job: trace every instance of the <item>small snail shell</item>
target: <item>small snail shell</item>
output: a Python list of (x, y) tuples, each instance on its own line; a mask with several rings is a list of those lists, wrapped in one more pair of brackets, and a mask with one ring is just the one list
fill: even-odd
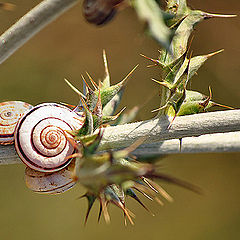
[(122, 2), (124, 0), (84, 0), (83, 5), (83, 14), (86, 20), (91, 23), (98, 25), (104, 24), (111, 20), (114, 16), (116, 13), (116, 5)]
[(4, 145), (8, 144), (12, 144), (14, 141), (14, 133), (16, 125), (25, 112), (32, 108), (30, 104), (19, 101), (11, 101), (7, 102), (4, 102), (0, 103), (0, 144)]
[(53, 103), (39, 104), (33, 108), (22, 117), (17, 126), (15, 132), (15, 147), (18, 154), (22, 161), (28, 166), (36, 171), (47, 172), (53, 172), (61, 170), (71, 162), (71, 159), (66, 158), (73, 153), (74, 149), (68, 140), (68, 133), (65, 131), (70, 131), (80, 129), (85, 121), (84, 117), (81, 117), (68, 108), (58, 104)]
[(48, 173), (36, 171), (28, 167), (26, 167), (25, 174), (25, 178), (27, 187), (33, 191), (40, 193), (53, 194), (57, 194), (62, 193), (68, 190), (73, 187), (76, 183), (77, 182), (73, 180), (72, 175), (73, 170), (74, 172), (75, 161), (72, 161), (67, 167), (57, 172), (52, 173)]

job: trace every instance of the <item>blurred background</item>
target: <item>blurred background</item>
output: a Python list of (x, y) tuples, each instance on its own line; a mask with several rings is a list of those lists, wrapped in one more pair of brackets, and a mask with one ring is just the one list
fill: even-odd
[[(170, 174), (200, 186), (204, 191), (204, 195), (200, 196), (177, 187), (163, 184), (165, 188), (176, 200), (172, 203), (166, 203), (163, 208), (156, 203), (143, 199), (144, 203), (156, 214), (154, 218), (130, 198), (126, 204), (137, 216), (134, 227), (130, 226), (124, 228), (122, 212), (114, 207), (109, 208), (112, 220), (110, 225), (106, 225), (103, 219), (97, 224), (98, 203), (94, 207), (86, 227), (83, 224), (87, 205), (86, 200), (76, 199), (85, 192), (80, 185), (62, 195), (52, 196), (35, 194), (26, 188), (24, 180), (24, 165), (18, 165), (0, 166), (0, 239), (37, 239), (111, 239), (142, 239), (187, 240), (216, 239), (221, 240), (240, 239), (240, 190), (239, 186), (240, 174), (240, 153), (224, 153), (220, 154), (202, 154), (174, 155), (168, 156), (162, 160), (163, 171)], [(156, 90), (156, 85), (150, 78), (160, 79), (160, 72), (158, 68), (146, 68), (149, 62), (140, 56), (140, 52), (157, 59), (159, 46), (156, 42), (144, 34), (144, 25), (138, 20), (134, 11), (128, 8), (120, 12), (113, 21), (103, 27), (96, 27), (85, 22), (81, 14), (81, 0), (79, 3), (39, 33), (0, 66), (0, 101), (13, 100), (20, 100), (28, 102), (34, 105), (44, 102), (65, 102), (77, 105), (78, 97), (65, 83), (63, 79), (66, 78), (81, 89), (81, 75), (88, 71), (96, 81), (104, 75), (102, 56), (102, 50), (106, 49), (113, 84), (119, 81), (137, 64), (141, 64), (128, 83), (121, 103), (129, 109), (136, 105), (142, 106), (137, 119), (147, 119), (153, 117), (151, 110), (159, 106), (158, 96)], [(208, 94), (208, 86), (212, 86), (213, 98), (216, 102), (239, 108), (240, 88), (239, 82), (240, 68), (239, 54), (240, 22), (238, 17), (230, 19), (214, 19), (203, 22), (197, 26), (192, 47), (194, 55), (209, 53), (224, 48), (224, 52), (208, 60), (193, 79), (190, 88)], [(240, 14), (240, 7), (239, 0), (215, 0), (209, 1), (189, 0), (190, 7), (213, 13)], [(0, 10), (0, 32), (2, 33), (28, 11), (40, 2), (35, 0), (11, 0), (16, 6), (15, 11), (9, 12)]]

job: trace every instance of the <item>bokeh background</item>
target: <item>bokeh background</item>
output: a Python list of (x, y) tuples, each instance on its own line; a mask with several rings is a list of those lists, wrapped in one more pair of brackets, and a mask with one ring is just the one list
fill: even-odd
[[(113, 206), (110, 210), (112, 221), (110, 225), (106, 225), (103, 219), (97, 224), (98, 203), (93, 209), (86, 227), (82, 226), (87, 206), (86, 200), (77, 199), (85, 190), (79, 186), (61, 195), (53, 196), (35, 194), (26, 188), (24, 180), (24, 165), (18, 165), (0, 166), (0, 239), (34, 239), (38, 240), (43, 239), (126, 239), (203, 240), (221, 240), (240, 239), (240, 233), (240, 162), (240, 153), (223, 153), (221, 154), (204, 154), (172, 155), (161, 160), (164, 171), (174, 176), (184, 179), (202, 187), (205, 194), (201, 196), (177, 187), (163, 184), (165, 188), (176, 200), (172, 203), (166, 203), (164, 207), (144, 199), (145, 204), (157, 215), (153, 217), (129, 198), (127, 205), (137, 216), (134, 227), (130, 226), (124, 227), (122, 214)], [(159, 68), (145, 68), (150, 63), (141, 57), (140, 53), (157, 58), (159, 45), (143, 33), (144, 25), (140, 23), (132, 9), (128, 8), (120, 12), (112, 22), (103, 27), (95, 27), (85, 22), (81, 13), (81, 2), (44, 29), (7, 60), (0, 65), (0, 101), (11, 100), (20, 100), (35, 104), (46, 102), (67, 102), (73, 104), (78, 103), (78, 98), (64, 82), (65, 77), (81, 89), (81, 75), (88, 71), (96, 81), (103, 76), (102, 50), (106, 49), (113, 84), (119, 81), (137, 64), (141, 64), (129, 82), (124, 94), (122, 105), (130, 108), (136, 105), (142, 106), (138, 116), (138, 120), (152, 117), (151, 110), (158, 107), (158, 97), (156, 91), (156, 84), (151, 81), (152, 77), (159, 79)], [(199, 70), (198, 75), (193, 78), (191, 85), (192, 89), (208, 94), (208, 85), (212, 87), (214, 101), (239, 108), (240, 90), (239, 80), (240, 70), (239, 51), (240, 26), (239, 17), (231, 19), (214, 19), (206, 21), (198, 25), (194, 33), (195, 37), (192, 46), (195, 55), (207, 53), (224, 48), (224, 52), (212, 58)], [(188, 0), (191, 7), (209, 12), (219, 13), (240, 14), (240, 7), (239, 0), (214, 0), (210, 1)], [(11, 0), (17, 6), (14, 12), (0, 11), (0, 32), (2, 33), (30, 9), (40, 2), (35, 0)]]

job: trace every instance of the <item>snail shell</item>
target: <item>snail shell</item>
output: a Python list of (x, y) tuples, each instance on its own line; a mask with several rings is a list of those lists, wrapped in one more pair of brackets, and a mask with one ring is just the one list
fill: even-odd
[(16, 127), (15, 136), (15, 147), (19, 156), (24, 163), (32, 169), (43, 172), (53, 172), (61, 170), (69, 164), (72, 160), (67, 158), (69, 156), (74, 152), (74, 148), (68, 140), (70, 136), (66, 131), (76, 130), (81, 128), (85, 120), (83, 116), (81, 117), (68, 108), (58, 104), (53, 103), (39, 104), (33, 108), (23, 116)]
[(7, 101), (9, 102), (4, 102), (0, 103), (0, 144), (4, 145), (11, 144), (14, 142), (14, 134), (15, 128), (19, 120), (24, 114), (27, 111), (33, 107), (29, 104), (24, 102), (18, 101)]
[(92, 23), (98, 25), (104, 24), (111, 20), (114, 16), (116, 13), (116, 5), (122, 2), (124, 0), (84, 0), (83, 5), (83, 14), (86, 20), (90, 23)]
[(51, 173), (42, 172), (36, 171), (28, 167), (26, 167), (25, 174), (25, 178), (27, 187), (33, 191), (38, 193), (53, 194), (59, 194), (64, 192), (68, 190), (73, 187), (76, 183), (77, 182), (73, 180), (72, 176), (73, 170), (74, 172), (75, 161), (72, 161), (67, 167), (57, 172)]

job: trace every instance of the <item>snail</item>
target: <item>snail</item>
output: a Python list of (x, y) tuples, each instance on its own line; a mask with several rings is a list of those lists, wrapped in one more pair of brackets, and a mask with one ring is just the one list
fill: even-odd
[(75, 161), (73, 160), (68, 166), (63, 169), (57, 172), (51, 173), (42, 172), (36, 171), (30, 168), (31, 167), (26, 167), (25, 174), (25, 179), (27, 187), (33, 191), (38, 193), (51, 194), (59, 194), (64, 192), (68, 190), (73, 187), (76, 183), (77, 182), (73, 180), (72, 176), (73, 170), (74, 172)]
[(15, 140), (15, 148), (21, 160), (29, 167), (34, 170), (41, 172), (48, 172), (46, 173), (56, 172), (66, 167), (72, 159), (68, 157), (74, 153), (74, 148), (69, 141), (70, 135), (66, 132), (82, 128), (85, 119), (84, 116), (78, 115), (67, 107), (53, 103), (44, 103), (36, 106), (24, 115), (17, 124), (14, 136)]
[(116, 6), (122, 2), (124, 1), (122, 0), (84, 0), (83, 5), (83, 14), (86, 20), (90, 23), (92, 23), (98, 25), (104, 24), (111, 20), (114, 16), (116, 13)]
[(18, 122), (25, 112), (32, 108), (32, 105), (29, 104), (24, 102), (18, 101), (7, 101), (9, 102), (4, 102), (0, 103), (0, 144), (4, 145), (11, 144), (14, 142), (14, 134), (15, 128)]

